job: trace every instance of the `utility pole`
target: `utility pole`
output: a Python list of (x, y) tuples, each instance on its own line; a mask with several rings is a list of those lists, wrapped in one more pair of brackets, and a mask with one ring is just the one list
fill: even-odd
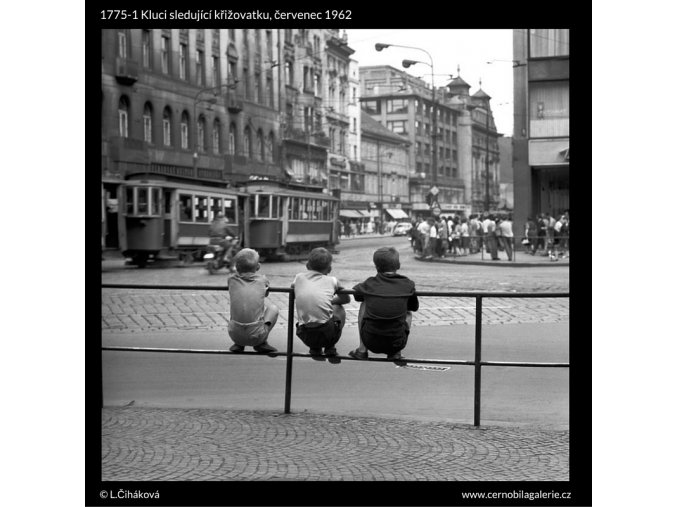
[(486, 127), (485, 150), (485, 168), (486, 166), (485, 175), (485, 211), (489, 211), (490, 205), (490, 191), (489, 176), (490, 178), (489, 169), (489, 112), (487, 108), (486, 115)]

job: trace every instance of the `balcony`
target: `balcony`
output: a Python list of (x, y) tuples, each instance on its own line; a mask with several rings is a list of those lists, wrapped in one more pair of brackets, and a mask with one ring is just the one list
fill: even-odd
[(241, 97), (237, 94), (233, 93), (228, 93), (226, 96), (226, 106), (229, 112), (235, 114), (240, 113), (243, 108), (243, 101)]
[(138, 62), (127, 58), (117, 57), (115, 64), (115, 78), (119, 84), (131, 86), (138, 80)]

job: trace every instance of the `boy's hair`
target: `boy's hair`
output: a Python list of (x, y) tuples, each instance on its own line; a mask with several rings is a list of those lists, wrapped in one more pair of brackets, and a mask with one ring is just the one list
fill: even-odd
[(400, 267), (399, 254), (395, 248), (391, 247), (383, 247), (376, 250), (373, 256), (373, 261), (378, 273), (391, 272), (397, 271)]
[(307, 269), (317, 271), (323, 273), (330, 271), (333, 257), (331, 253), (326, 248), (318, 247), (311, 251), (306, 265)]
[(259, 261), (259, 255), (257, 251), (249, 248), (244, 248), (237, 253), (234, 258), (236, 269), (238, 273), (251, 272), (256, 272)]

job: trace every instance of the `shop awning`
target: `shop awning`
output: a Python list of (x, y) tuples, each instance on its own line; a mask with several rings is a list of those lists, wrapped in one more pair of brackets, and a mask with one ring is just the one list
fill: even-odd
[(405, 213), (402, 209), (396, 208), (392, 209), (386, 209), (387, 213), (394, 219), (396, 220), (401, 219), (405, 219), (409, 218), (409, 217), (406, 212)]
[(342, 209), (338, 212), (341, 217), (350, 218), (364, 218), (364, 215), (358, 210)]

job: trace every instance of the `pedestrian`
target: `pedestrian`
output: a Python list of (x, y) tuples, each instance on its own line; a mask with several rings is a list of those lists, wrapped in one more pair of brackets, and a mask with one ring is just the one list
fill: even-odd
[(311, 250), (306, 266), (307, 271), (297, 274), (292, 284), (295, 296), (297, 313), (296, 334), (309, 349), (310, 356), (317, 360), (323, 360), (322, 352), (332, 363), (336, 363), (337, 351), (335, 345), (339, 341), (346, 319), (346, 313), (343, 305), (350, 303), (350, 295), (336, 293), (342, 289), (336, 277), (328, 276), (332, 269), (332, 254), (325, 248), (319, 247)]
[(474, 254), (480, 251), (481, 245), (481, 225), (476, 214), (471, 214), (469, 222), (470, 246), (470, 253)]
[(438, 256), (445, 257), (449, 249), (449, 226), (448, 219), (446, 216), (441, 218), (438, 224)]
[(389, 360), (402, 360), (401, 352), (407, 344), (412, 322), (412, 312), (417, 311), (420, 306), (415, 291), (415, 282), (397, 272), (400, 268), (399, 254), (394, 247), (381, 247), (373, 254), (373, 261), (378, 273), (353, 287), (355, 301), (362, 302), (358, 314), (358, 325), (360, 340), (359, 347), (348, 354), (357, 359), (368, 359), (368, 352), (386, 354)]
[(428, 218), (430, 227), (429, 232), (429, 248), (427, 258), (431, 257), (437, 253), (438, 236), (436, 222), (434, 218)]
[(355, 221), (353, 220), (351, 220), (349, 230), (350, 231), (349, 236), (351, 237), (355, 237), (357, 233), (357, 225)]
[(230, 348), (230, 352), (243, 352), (246, 346), (252, 346), (255, 351), (262, 353), (276, 352), (278, 350), (267, 343), (269, 334), (276, 322), (279, 314), (279, 308), (264, 299), (268, 296), (270, 283), (264, 275), (255, 273), (260, 269), (259, 254), (254, 249), (246, 248), (241, 250), (235, 255), (234, 260), (237, 273), (228, 279), (228, 287), (230, 298), (230, 320), (228, 326), (228, 333), (234, 344)]
[(507, 261), (512, 261), (514, 249), (514, 235), (512, 227), (512, 218), (510, 214), (503, 218), (498, 225), (497, 230), (500, 231), (500, 240), (509, 260)]
[(538, 227), (538, 233), (537, 250), (543, 250), (543, 255), (547, 255), (547, 233), (548, 223), (546, 220), (545, 214), (541, 213), (538, 219), (537, 225)]
[(421, 243), (421, 253), (424, 258), (430, 258), (430, 252), (429, 250), (430, 246), (430, 231), (432, 220), (433, 219), (429, 218), (427, 220), (422, 220), (418, 227), (419, 235)]
[(468, 220), (466, 217), (462, 217), (460, 225), (460, 229), (461, 251), (463, 256), (467, 256), (469, 253), (470, 242)]
[(500, 260), (498, 253), (497, 245), (496, 228), (496, 223), (493, 214), (488, 214), (487, 218), (484, 222), (485, 230), (485, 242), (487, 246), (488, 253), (490, 253), (492, 260)]
[(528, 241), (527, 250), (532, 256), (535, 255), (537, 246), (538, 238), (538, 228), (535, 221), (532, 217), (528, 217), (525, 226), (525, 237)]
[(453, 257), (460, 256), (460, 225), (458, 217), (454, 216), (451, 221), (450, 226), (450, 234), (451, 242), (450, 240), (451, 249), (451, 253)]

